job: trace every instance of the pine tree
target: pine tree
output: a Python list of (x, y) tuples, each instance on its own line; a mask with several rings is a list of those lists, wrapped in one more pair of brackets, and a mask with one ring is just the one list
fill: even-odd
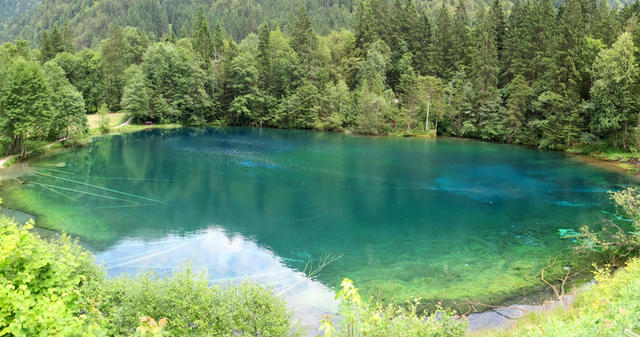
[(311, 73), (311, 68), (313, 60), (313, 56), (318, 44), (317, 37), (314, 31), (307, 11), (304, 7), (300, 7), (298, 14), (291, 24), (290, 33), (292, 38), (291, 42), (291, 46), (300, 57), (305, 67), (308, 74)]
[(122, 92), (124, 85), (124, 80), (123, 75), (128, 66), (126, 59), (122, 57), (122, 53), (126, 48), (126, 44), (124, 38), (124, 32), (121, 27), (115, 26), (111, 32), (108, 38), (103, 41), (100, 46), (100, 52), (102, 56), (100, 59), (102, 68), (104, 72), (103, 80), (105, 92), (104, 97), (109, 109), (113, 111), (119, 110), (119, 104), (122, 96)]
[[(495, 38), (498, 62), (500, 69), (501, 75), (498, 79), (502, 79), (502, 73), (504, 73), (504, 47), (506, 35), (506, 28), (505, 17), (502, 5), (501, 0), (494, 0), (491, 6), (489, 16), (492, 27), (495, 34)], [(499, 83), (503, 84), (504, 82)]]
[(213, 51), (214, 47), (208, 21), (205, 15), (203, 7), (200, 7), (194, 20), (194, 23), (191, 30), (191, 38), (194, 50), (197, 51), (204, 62), (204, 66), (209, 64), (209, 60), (213, 55)]
[(432, 71), (435, 75), (441, 78), (448, 78), (453, 68), (452, 41), (450, 30), (450, 19), (448, 11), (443, 1), (443, 5), (438, 16), (437, 27), (434, 37), (434, 45), (432, 51), (433, 70)]
[(451, 31), (453, 50), (453, 63), (457, 69), (468, 66), (470, 62), (470, 37), (469, 20), (465, 5), (463, 0), (458, 0), (451, 26)]
[(414, 67), (418, 70), (420, 74), (426, 75), (431, 73), (430, 68), (432, 65), (432, 51), (434, 44), (430, 19), (426, 13), (422, 13), (419, 19), (417, 27), (417, 36), (416, 41), (420, 41), (417, 45), (414, 51), (415, 56), (413, 59), (414, 63)]
[(72, 41), (71, 43), (72, 37), (68, 26), (65, 26), (60, 29), (54, 24), (53, 28), (49, 31), (43, 31), (40, 40), (40, 57), (42, 64), (54, 58), (58, 53), (67, 52), (73, 52)]
[(509, 96), (506, 103), (507, 113), (506, 123), (507, 131), (506, 141), (511, 142), (517, 138), (522, 131), (521, 129), (526, 121), (526, 115), (528, 102), (532, 94), (532, 90), (525, 79), (522, 75), (517, 75), (511, 82), (508, 87), (508, 92)]
[(475, 90), (478, 96), (479, 102), (481, 104), (486, 101), (494, 98), (497, 89), (499, 66), (496, 36), (493, 26), (487, 16), (485, 8), (481, 8), (478, 13), (477, 23), (473, 32), (474, 49), (471, 65), (471, 71)]

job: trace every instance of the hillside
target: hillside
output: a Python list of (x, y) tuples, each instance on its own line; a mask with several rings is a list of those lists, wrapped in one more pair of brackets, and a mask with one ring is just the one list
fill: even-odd
[(45, 0), (37, 9), (25, 15), (3, 15), (0, 19), (3, 28), (0, 32), (0, 41), (10, 41), (18, 38), (37, 41), (42, 31), (51, 28), (54, 24), (61, 25), (68, 24), (75, 38), (76, 46), (92, 46), (105, 37), (111, 25), (132, 26), (139, 28), (155, 37), (160, 37), (168, 33), (171, 28), (177, 36), (190, 27), (192, 19), (199, 7), (203, 7), (213, 28), (216, 24), (222, 24), (234, 38), (239, 39), (254, 31), (264, 20), (284, 25), (300, 6), (304, 5), (309, 9), (315, 28), (321, 33), (327, 33), (332, 29), (350, 26), (355, 0), (249, 0), (245, 1), (227, 0), (201, 1), (196, 0)]
[[(215, 0), (211, 1), (197, 0), (42, 0), (10, 0), (5, 0), (0, 6), (0, 42), (22, 39), (38, 42), (42, 30), (50, 29), (55, 23), (59, 26), (68, 24), (75, 39), (75, 44), (80, 47), (94, 46), (106, 36), (110, 27), (115, 25), (136, 27), (157, 38), (167, 35), (171, 29), (178, 36), (187, 31), (198, 8), (202, 6), (209, 19), (211, 28), (220, 23), (237, 41), (255, 30), (265, 20), (285, 27), (300, 6), (305, 6), (309, 12), (315, 31), (323, 35), (337, 29), (350, 28), (359, 0)], [(440, 8), (443, 0), (416, 0), (416, 7), (420, 10), (426, 9), (432, 12)], [(483, 0), (466, 0), (466, 8), (472, 12), (480, 5), (488, 2)], [(611, 7), (616, 7), (630, 0), (608, 0)], [(452, 10), (454, 6), (454, 0), (444, 0)], [(504, 5), (508, 11), (511, 6), (511, 0)], [(390, 7), (394, 0), (388, 0)]]
[(0, 25), (9, 21), (13, 19), (19, 18), (25, 14), (29, 10), (36, 7), (40, 4), (41, 0), (4, 0), (0, 2)]
[[(261, 23), (267, 21), (284, 27), (303, 5), (308, 11), (315, 31), (322, 35), (343, 28), (351, 28), (355, 13), (360, 0), (216, 0), (209, 1), (199, 0), (30, 0), (32, 5), (20, 0), (8, 0), (7, 4), (1, 6), (6, 8), (0, 19), (0, 43), (20, 39), (38, 41), (43, 30), (51, 29), (55, 23), (59, 26), (66, 24), (71, 28), (77, 47), (85, 47), (94, 46), (107, 36), (110, 27), (115, 25), (136, 27), (157, 38), (164, 36), (172, 29), (177, 36), (188, 30), (198, 9), (203, 6), (211, 27), (221, 24), (237, 41), (256, 30)], [(443, 0), (416, 0), (415, 4), (419, 11), (426, 9), (432, 12), (441, 7)], [(465, 0), (467, 9), (472, 12), (481, 4), (489, 4), (487, 0)], [(453, 10), (455, 0), (444, 0), (448, 7)], [(508, 0), (505, 4), (507, 11), (511, 6)], [(390, 8), (395, 0), (387, 0)], [(26, 12), (32, 7), (34, 11)]]

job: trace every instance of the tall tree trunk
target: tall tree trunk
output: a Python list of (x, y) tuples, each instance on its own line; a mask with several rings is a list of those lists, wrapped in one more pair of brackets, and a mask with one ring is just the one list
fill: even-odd
[(626, 152), (627, 148), (627, 122), (625, 121), (623, 125), (623, 131), (622, 140), (623, 148)]
[(425, 121), (425, 131), (429, 132), (429, 123), (430, 105), (430, 96), (428, 99), (427, 105), (427, 109)]

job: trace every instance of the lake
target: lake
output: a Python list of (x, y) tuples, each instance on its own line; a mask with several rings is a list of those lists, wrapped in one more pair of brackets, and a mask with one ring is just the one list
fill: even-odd
[[(384, 301), (422, 300), (426, 303), (459, 303), (468, 299), (496, 303), (540, 289), (539, 272), (550, 259), (569, 255), (577, 243), (561, 237), (559, 229), (578, 230), (581, 225), (598, 226), (605, 219), (625, 224), (625, 219), (617, 215), (607, 193), (635, 183), (627, 176), (582, 162), (568, 155), (513, 146), (454, 139), (392, 138), (362, 137), (331, 133), (242, 128), (189, 128), (169, 130), (154, 130), (96, 138), (91, 145), (34, 162), (20, 185), (5, 183), (0, 193), (6, 206), (36, 215), (40, 225), (75, 235), (96, 254), (112, 276), (151, 268), (166, 273), (188, 262), (192, 269), (206, 271), (212, 282), (251, 280), (272, 286), (277, 294), (284, 294), (300, 311), (314, 318), (335, 308), (333, 292), (344, 277), (353, 279), (363, 294)], [(306, 276), (326, 260), (332, 261), (309, 280)]]

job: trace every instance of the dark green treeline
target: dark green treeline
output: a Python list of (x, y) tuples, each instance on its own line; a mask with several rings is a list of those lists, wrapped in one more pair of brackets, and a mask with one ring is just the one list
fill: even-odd
[[(320, 37), (313, 29), (312, 19), (304, 8), (282, 29), (277, 25), (266, 23), (237, 43), (221, 26), (211, 27), (204, 11), (198, 11), (190, 28), (177, 36), (172, 32), (156, 41), (132, 26), (113, 29), (96, 49), (74, 50), (68, 27), (56, 27), (42, 34), (39, 50), (30, 50), (25, 43), (5, 44), (0, 50), (0, 73), (4, 79), (0, 86), (0, 127), (4, 146), (13, 149), (27, 137), (49, 137), (81, 128), (53, 122), (80, 107), (90, 114), (102, 107), (131, 114), (137, 122), (232, 125), (347, 131), (365, 134), (442, 134), (560, 149), (589, 146), (638, 149), (639, 139), (640, 82), (636, 46), (640, 44), (639, 4), (614, 10), (601, 0), (567, 0), (555, 6), (550, 0), (515, 1), (507, 13), (499, 0), (470, 12), (460, 0), (452, 6), (444, 6), (434, 15), (417, 9), (412, 0), (398, 0), (390, 7), (385, 0), (367, 0), (357, 4), (352, 30), (333, 31)], [(43, 87), (26, 90), (31, 96), (28, 106), (15, 98), (27, 75)], [(26, 110), (35, 117), (17, 127), (11, 116)], [(63, 101), (75, 108), (60, 107)]]

